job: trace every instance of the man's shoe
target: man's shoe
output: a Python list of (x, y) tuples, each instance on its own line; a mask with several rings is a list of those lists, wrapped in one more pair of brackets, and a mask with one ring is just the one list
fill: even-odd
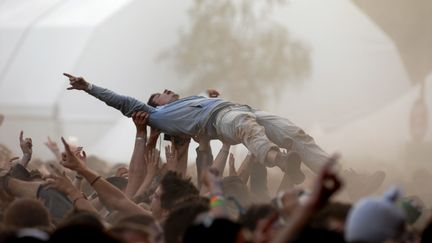
[(295, 151), (291, 151), (285, 154), (284, 153), (280, 153), (280, 155), (277, 159), (276, 165), (284, 172), (290, 177), (290, 181), (295, 185), (300, 184), (305, 180), (305, 176), (300, 167), (301, 163), (301, 158), (298, 153), (294, 152)]

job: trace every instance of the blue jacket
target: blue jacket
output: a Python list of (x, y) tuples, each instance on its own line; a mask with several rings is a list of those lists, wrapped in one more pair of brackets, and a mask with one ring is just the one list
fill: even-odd
[(192, 96), (183, 98), (165, 105), (154, 108), (134, 98), (117, 94), (110, 90), (94, 85), (93, 84), (91, 90), (87, 90), (86, 92), (106, 103), (108, 105), (122, 112), (126, 116), (130, 118), (135, 111), (144, 111), (149, 113), (149, 120), (148, 124), (152, 127), (160, 129), (163, 132), (172, 135), (178, 135), (199, 136), (205, 135), (210, 138), (216, 138), (216, 131), (213, 125), (217, 111), (234, 104), (223, 99), (211, 98), (200, 96)]

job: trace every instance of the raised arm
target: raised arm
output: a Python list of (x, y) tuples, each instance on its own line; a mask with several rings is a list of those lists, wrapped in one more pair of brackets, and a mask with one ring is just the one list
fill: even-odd
[(219, 175), (222, 177), (223, 175), (227, 160), (229, 153), (230, 145), (224, 142), (218, 154), (214, 160), (213, 165), (210, 167), (217, 169), (215, 170), (219, 171)]
[(129, 166), (129, 172), (128, 183), (126, 188), (125, 193), (129, 198), (133, 197), (139, 188), (143, 181), (146, 175), (146, 142), (147, 138), (146, 127), (148, 118), (148, 114), (144, 112), (135, 112), (132, 117), (134, 123), (136, 127), (136, 132), (135, 143), (133, 152), (131, 160)]
[(27, 166), (31, 159), (32, 155), (32, 146), (33, 146), (31, 138), (23, 138), (23, 131), (21, 131), (19, 137), (20, 145), (21, 151), (22, 149), (23, 156), (20, 162), (19, 162), (23, 167), (27, 167)]
[(127, 213), (131, 214), (136, 213), (148, 213), (142, 208), (133, 202), (124, 194), (117, 188), (111, 184), (95, 172), (87, 167), (85, 163), (72, 152), (69, 146), (63, 138), (62, 139), (65, 149), (66, 156), (61, 162), (62, 165), (67, 168), (75, 171), (84, 177), (89, 183), (97, 193), (100, 200), (108, 209), (120, 211), (118, 212), (123, 213)]
[(82, 77), (76, 77), (66, 73), (62, 73), (69, 78), (69, 82), (71, 86), (66, 89), (71, 90), (82, 90), (104, 102), (108, 105), (122, 112), (126, 117), (131, 117), (134, 111), (142, 111), (150, 113), (154, 108), (145, 104), (145, 103), (138, 100), (134, 98), (127, 96), (119, 95), (112, 91), (95, 85), (88, 82)]
[(284, 227), (279, 231), (271, 243), (276, 243), (291, 242), (296, 234), (298, 234), (310, 221), (315, 213), (325, 205), (333, 194), (340, 189), (342, 183), (338, 176), (332, 171), (332, 166), (336, 163), (339, 156), (335, 154), (328, 158), (328, 160), (322, 169), (317, 179), (315, 186), (309, 199), (306, 203), (294, 211)]

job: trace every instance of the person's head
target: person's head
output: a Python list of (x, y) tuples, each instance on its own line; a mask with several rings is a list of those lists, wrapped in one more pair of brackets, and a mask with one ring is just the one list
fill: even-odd
[[(113, 225), (122, 232), (124, 231), (120, 229), (124, 229), (126, 234), (124, 235), (127, 237), (146, 237), (154, 242), (163, 242), (163, 235), (162, 228), (154, 218), (148, 215), (142, 214), (136, 214), (132, 215), (129, 215), (122, 218)], [(135, 231), (135, 227), (145, 229), (145, 232)], [(126, 228), (122, 226), (127, 226)]]
[(312, 224), (314, 227), (326, 229), (343, 233), (344, 231), (347, 216), (352, 206), (349, 204), (338, 202), (331, 202), (325, 206), (318, 214), (316, 214)]
[(61, 227), (66, 226), (77, 225), (81, 225), (96, 229), (101, 230), (101, 231), (105, 229), (105, 227), (98, 215), (93, 212), (77, 210), (73, 210), (61, 223)]
[(189, 226), (192, 225), (196, 217), (200, 214), (209, 211), (209, 203), (206, 201), (200, 199), (189, 202), (183, 203), (177, 208), (170, 213), (164, 223), (163, 228), (166, 243), (177, 243), (182, 242), (183, 236), (184, 233)]
[(179, 99), (179, 95), (176, 93), (170, 90), (165, 89), (162, 93), (155, 93), (151, 95), (147, 103), (149, 105), (153, 107), (161, 106), (166, 104), (170, 103)]
[(120, 225), (117, 225), (110, 229), (109, 231), (110, 235), (114, 237), (124, 243), (133, 243), (137, 242), (146, 243), (153, 243), (152, 237), (149, 229), (145, 227), (140, 226), (133, 224), (124, 224)]
[(254, 231), (260, 220), (266, 219), (273, 214), (278, 212), (278, 210), (273, 206), (269, 204), (261, 204), (259, 205), (253, 205), (249, 207), (245, 213), (239, 217), (239, 223), (243, 225), (242, 226), (251, 231)]
[(169, 211), (174, 208), (175, 205), (191, 197), (195, 197), (199, 195), (199, 191), (198, 190), (189, 179), (184, 179), (180, 174), (170, 171), (168, 171), (164, 176), (161, 181), (159, 186), (153, 195), (150, 207), (153, 215), (156, 219), (160, 219), (168, 214)]
[(398, 240), (404, 232), (405, 222), (405, 215), (402, 209), (397, 206), (396, 203), (400, 193), (396, 188), (392, 188), (385, 193), (384, 197), (373, 197), (365, 198), (357, 202), (351, 209), (348, 216), (345, 228), (345, 238), (347, 242), (363, 242), (367, 243), (372, 242), (383, 242), (387, 240)]
[(50, 238), (49, 242), (75, 243), (76, 242), (95, 242), (116, 243), (120, 243), (120, 241), (110, 235), (103, 230), (98, 229), (93, 227), (89, 227), (86, 225), (77, 224), (75, 225), (70, 225), (58, 228), (53, 232)]
[(192, 225), (188, 227), (183, 236), (183, 242), (188, 242), (192, 243), (199, 242), (206, 242), (210, 243), (217, 242), (244, 242), (244, 237), (242, 233), (241, 225), (228, 219), (220, 218), (209, 218), (204, 222), (197, 224)]
[(4, 225), (9, 228), (13, 228), (17, 229), (24, 228), (35, 228), (48, 229), (51, 223), (50, 216), (48, 211), (41, 202), (35, 199), (22, 198), (18, 199), (9, 205), (4, 214)]

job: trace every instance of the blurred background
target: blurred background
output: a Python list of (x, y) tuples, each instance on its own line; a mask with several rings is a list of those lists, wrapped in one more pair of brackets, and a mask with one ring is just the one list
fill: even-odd
[[(85, 147), (87, 151), (113, 163), (129, 161), (132, 152), (135, 132), (132, 121), (84, 92), (66, 90), (69, 81), (61, 74), (67, 72), (114, 91), (146, 101), (150, 94), (168, 88), (184, 96), (201, 93), (210, 87), (219, 90), (223, 98), (251, 105), (288, 118), (313, 136), (320, 145), (330, 152), (335, 151), (342, 153), (344, 166), (366, 171), (381, 169), (393, 170), (409, 176), (432, 169), (431, 120), (428, 115), (432, 102), (432, 27), (432, 2), (427, 0), (202, 0), (151, 1), (129, 0), (0, 0), (0, 112), (5, 118), (0, 129), (0, 142), (19, 155), (18, 137), (20, 130), (33, 139), (35, 156), (44, 159), (51, 156), (44, 144), (48, 136), (59, 142), (62, 135)], [(237, 145), (233, 150), (240, 153), (245, 149)]]

